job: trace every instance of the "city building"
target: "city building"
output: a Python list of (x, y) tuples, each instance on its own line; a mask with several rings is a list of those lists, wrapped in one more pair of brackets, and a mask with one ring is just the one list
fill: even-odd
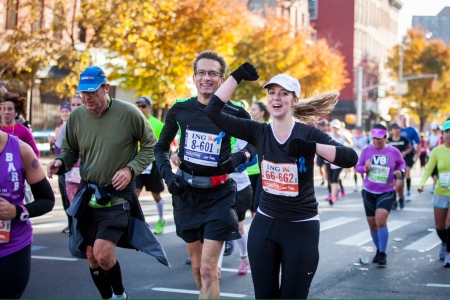
[(443, 40), (446, 45), (450, 45), (450, 6), (444, 8), (435, 16), (413, 16), (412, 20), (412, 24), (413, 28), (418, 28), (423, 30), (426, 32), (426, 36), (428, 40)]
[[(356, 120), (357, 88), (357, 69), (360, 65), (363, 69), (362, 87), (364, 88), (376, 85), (387, 79), (388, 75), (385, 65), (390, 50), (397, 42), (398, 13), (402, 6), (402, 2), (398, 0), (309, 0), (309, 8), (311, 23), (316, 32), (318, 39), (326, 39), (330, 45), (338, 50), (345, 57), (346, 67), (350, 81), (341, 92), (339, 102), (331, 117), (343, 120)], [(362, 113), (363, 124), (367, 129), (379, 116), (377, 100), (378, 96), (377, 87), (363, 93), (363, 108)]]

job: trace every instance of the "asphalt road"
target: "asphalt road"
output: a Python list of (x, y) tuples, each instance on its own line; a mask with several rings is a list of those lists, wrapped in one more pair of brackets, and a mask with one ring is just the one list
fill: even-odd
[[(371, 240), (363, 208), (360, 192), (355, 192), (349, 175), (344, 181), (347, 192), (346, 198), (342, 198), (332, 207), (323, 200), (327, 194), (326, 188), (320, 186), (320, 180), (317, 180), (316, 194), (320, 204), (319, 208), (321, 221), (320, 256), (319, 266), (310, 290), (310, 298), (371, 299), (401, 298), (420, 299), (449, 299), (450, 289), (450, 269), (443, 268), (443, 262), (438, 260), (439, 241), (434, 231), (434, 222), (432, 209), (430, 187), (422, 194), (413, 193), (413, 200), (407, 204), (404, 210), (391, 212), (388, 223), (390, 233), (387, 254), (388, 267), (380, 268), (373, 263), (361, 264), (361, 259), (372, 259), (375, 249)], [(68, 235), (60, 232), (65, 225), (65, 216), (58, 198), (56, 208), (47, 215), (33, 219), (34, 233), (32, 268), (31, 279), (22, 298), (99, 298), (99, 294), (91, 280), (86, 261), (73, 258), (68, 251)], [(131, 298), (197, 298), (198, 294), (189, 266), (185, 264), (187, 251), (182, 240), (176, 236), (169, 194), (164, 194), (163, 198), (166, 199), (165, 212), (167, 224), (164, 234), (158, 237), (168, 256), (172, 269), (166, 268), (150, 256), (131, 250), (117, 249), (116, 255), (121, 264), (124, 284)], [(236, 275), (239, 262), (239, 255), (237, 247), (232, 255), (224, 258), (222, 269), (221, 290), (221, 298), (255, 298), (250, 274), (243, 276)], [(151, 196), (145, 193), (141, 198), (141, 203), (148, 222), (152, 228), (157, 220), (157, 212)], [(419, 177), (416, 171), (412, 190), (415, 192)], [(252, 220), (248, 215), (246, 222), (249, 227)]]

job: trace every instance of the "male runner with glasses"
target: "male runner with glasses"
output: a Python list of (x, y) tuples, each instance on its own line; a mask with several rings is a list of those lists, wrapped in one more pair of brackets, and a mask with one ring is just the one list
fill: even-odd
[[(177, 100), (167, 113), (166, 121), (155, 149), (156, 163), (173, 197), (174, 217), (177, 235), (185, 241), (191, 260), (191, 265), (195, 281), (200, 292), (199, 298), (220, 298), (220, 292), (218, 270), (218, 261), (224, 241), (233, 240), (240, 238), (237, 215), (235, 209), (236, 193), (236, 183), (229, 176), (240, 164), (248, 162), (256, 154), (253, 146), (248, 144), (239, 152), (231, 153), (230, 135), (224, 132), (211, 122), (205, 112), (206, 107), (214, 93), (224, 81), (227, 65), (223, 57), (214, 51), (206, 50), (198, 55), (193, 64), (194, 73), (193, 80), (197, 89), (197, 96)], [(178, 156), (180, 161), (178, 173), (174, 174), (169, 159), (170, 144), (180, 129), (180, 138)], [(240, 103), (231, 101), (223, 110), (239, 118), (250, 119), (250, 115)]]

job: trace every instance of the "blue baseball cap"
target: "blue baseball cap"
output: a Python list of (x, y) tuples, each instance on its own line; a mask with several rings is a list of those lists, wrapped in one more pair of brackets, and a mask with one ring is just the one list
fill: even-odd
[(84, 70), (80, 76), (79, 84), (77, 90), (77, 92), (93, 92), (99, 89), (99, 87), (103, 84), (107, 82), (106, 80), (106, 76), (104, 72), (100, 67), (96, 66), (90, 66)]

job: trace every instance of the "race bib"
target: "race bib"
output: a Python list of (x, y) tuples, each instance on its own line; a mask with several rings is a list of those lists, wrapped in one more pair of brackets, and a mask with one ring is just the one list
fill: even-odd
[(287, 163), (279, 164), (270, 162), (264, 159), (261, 164), (262, 188), (268, 193), (275, 195), (288, 196), (293, 197), (298, 195), (298, 169), (296, 163)]
[(450, 189), (450, 173), (440, 173), (439, 175), (440, 187), (446, 189)]
[(73, 183), (80, 183), (81, 179), (79, 167), (73, 167), (70, 172), (69, 177), (69, 181)]
[(0, 243), (8, 243), (10, 239), (11, 221), (12, 220), (0, 220)]
[(368, 175), (368, 179), (372, 182), (377, 183), (387, 183), (389, 175), (390, 169), (389, 167), (384, 166), (372, 165)]
[(185, 138), (184, 153), (184, 160), (196, 164), (205, 166), (216, 167), (218, 164), (222, 140), (225, 135), (226, 134), (222, 132), (218, 135), (200, 132), (196, 131), (186, 130)]

